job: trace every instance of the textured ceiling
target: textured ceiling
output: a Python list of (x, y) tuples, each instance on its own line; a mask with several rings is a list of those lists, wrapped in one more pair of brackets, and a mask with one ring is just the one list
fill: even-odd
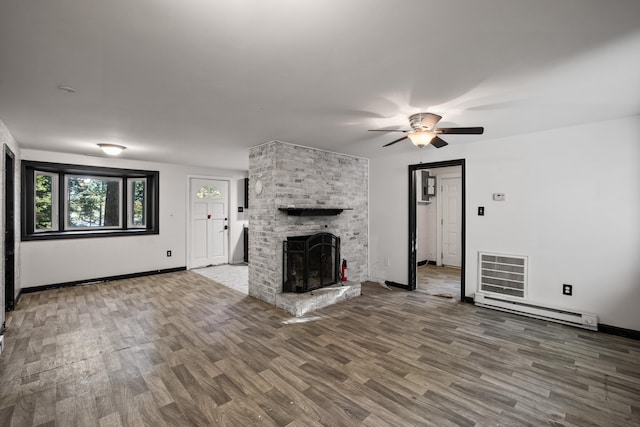
[[(97, 143), (126, 144), (125, 158), (238, 169), (248, 169), (248, 148), (273, 139), (371, 158), (417, 149), (407, 142), (383, 149), (382, 145), (399, 135), (367, 132), (367, 128), (408, 128), (407, 116), (424, 110), (444, 115), (441, 125), (486, 126), (484, 136), (446, 136), (450, 144), (462, 144), (625, 116), (640, 114), (640, 2), (636, 0), (479, 0), (475, 1), (277, 0), (266, 1), (158, 0), (50, 0), (44, 1), (2, 0), (0, 19), (0, 117), (23, 148), (98, 155)], [(77, 90), (71, 94), (56, 89), (63, 84)]]

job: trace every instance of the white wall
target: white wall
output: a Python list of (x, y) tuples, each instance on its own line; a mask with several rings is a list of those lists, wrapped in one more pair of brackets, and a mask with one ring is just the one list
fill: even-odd
[[(124, 159), (95, 157), (30, 150), (24, 149), (21, 159), (96, 166), (150, 170), (158, 170), (160, 177), (160, 207), (159, 218), (160, 233), (156, 235), (98, 238), (87, 238), (21, 242), (21, 279), (23, 288), (126, 274), (174, 268), (187, 266), (187, 196), (189, 176), (203, 176), (230, 180), (230, 253), (234, 257), (229, 261), (235, 261), (238, 252), (242, 253), (242, 247), (238, 251), (237, 244), (242, 245), (241, 232), (245, 222), (243, 214), (237, 214), (238, 192), (238, 184), (247, 172), (241, 171), (201, 168), (179, 165), (134, 161)], [(166, 257), (166, 250), (172, 250), (172, 257)]]
[[(16, 238), (15, 247), (15, 296), (17, 299), (21, 290), (19, 264), (20, 266), (20, 243), (19, 239), (20, 221), (20, 195), (19, 191), (20, 187), (20, 157), (21, 155), (19, 147), (11, 134), (2, 121), (0, 121), (0, 154), (2, 157), (1, 163), (3, 167), (0, 171), (0, 201), (0, 230), (4, 230), (4, 224), (5, 220), (4, 215), (5, 206), (4, 193), (5, 195), (4, 164), (4, 144), (6, 144), (15, 156), (15, 175), (14, 184), (16, 189), (14, 202), (15, 210), (15, 234)], [(5, 284), (4, 279), (5, 275), (4, 266), (4, 261), (0, 261), (0, 326), (5, 320)], [(0, 260), (4, 260), (5, 256), (4, 249), (4, 233), (0, 233)]]
[[(439, 150), (427, 149), (425, 162), (465, 158), (466, 162), (467, 205), (466, 270), (466, 295), (472, 297), (477, 287), (477, 251), (491, 251), (529, 256), (529, 300), (540, 304), (596, 313), (604, 324), (640, 330), (640, 179), (640, 116), (499, 139), (451, 145)], [(415, 152), (370, 160), (371, 197), (370, 204), (370, 264), (378, 269), (371, 274), (398, 283), (407, 283), (407, 202), (407, 165), (415, 163)], [(574, 296), (562, 296), (561, 283), (574, 284)], [(494, 202), (491, 198), (493, 192), (505, 192), (506, 202)], [(476, 216), (477, 206), (485, 206), (485, 217)], [(385, 267), (385, 259), (389, 260), (390, 267)]]

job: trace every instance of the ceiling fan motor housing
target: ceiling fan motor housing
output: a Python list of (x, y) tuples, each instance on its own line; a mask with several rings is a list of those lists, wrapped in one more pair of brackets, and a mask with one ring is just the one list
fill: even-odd
[(409, 117), (410, 126), (415, 130), (429, 130), (433, 129), (442, 117), (438, 115), (431, 113), (416, 113)]

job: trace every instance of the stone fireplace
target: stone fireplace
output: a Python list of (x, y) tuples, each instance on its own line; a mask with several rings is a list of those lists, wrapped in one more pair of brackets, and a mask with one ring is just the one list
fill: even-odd
[[(300, 302), (310, 310), (359, 295), (361, 282), (366, 279), (368, 265), (368, 160), (351, 156), (275, 141), (250, 148), (249, 188), (249, 294), (296, 315), (304, 314), (299, 310)], [(308, 292), (283, 292), (287, 281), (285, 277), (286, 262), (283, 247), (287, 241), (295, 242), (298, 236), (328, 235), (339, 237), (338, 261), (334, 252), (324, 255), (334, 260), (330, 266), (317, 266), (315, 274), (321, 269), (335, 271), (342, 258), (348, 261), (348, 282), (325, 286), (324, 277), (322, 288), (312, 283)]]

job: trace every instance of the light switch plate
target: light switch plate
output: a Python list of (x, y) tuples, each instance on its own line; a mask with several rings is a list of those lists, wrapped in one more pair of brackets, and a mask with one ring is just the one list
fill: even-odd
[(503, 201), (507, 198), (506, 197), (505, 193), (493, 193), (493, 200), (496, 201)]

